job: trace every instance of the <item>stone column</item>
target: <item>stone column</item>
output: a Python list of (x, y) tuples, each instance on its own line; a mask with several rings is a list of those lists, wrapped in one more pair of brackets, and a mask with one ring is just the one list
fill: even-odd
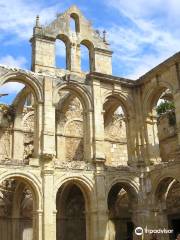
[(43, 240), (42, 236), (42, 232), (43, 220), (42, 222), (43, 211), (41, 210), (37, 210), (33, 212), (33, 240)]
[(55, 142), (55, 108), (53, 105), (52, 96), (53, 98), (53, 79), (50, 77), (44, 77), (44, 104), (43, 127), (44, 125), (43, 132), (43, 141), (41, 159), (42, 170), (43, 188), (43, 197), (44, 201), (43, 208), (43, 240), (56, 240), (56, 224), (54, 224), (54, 220), (55, 200), (53, 195), (54, 171), (54, 156), (56, 155)]
[(41, 148), (42, 136), (42, 121), (43, 115), (42, 117), (43, 111), (43, 107), (42, 103), (39, 102), (35, 107), (35, 118), (36, 116), (35, 122), (36, 120), (35, 124), (34, 141), (34, 157), (37, 158), (40, 154), (42, 150)]
[(148, 164), (148, 156), (147, 136), (147, 132), (144, 130), (146, 129), (145, 127), (146, 123), (145, 122), (144, 115), (142, 107), (142, 92), (141, 88), (136, 88), (133, 93), (134, 95), (134, 100), (135, 116), (135, 120), (133, 119), (131, 119), (132, 129), (134, 135), (135, 133), (135, 142), (134, 144), (135, 148), (136, 164), (139, 166), (143, 166), (146, 164)]
[(86, 162), (91, 162), (93, 158), (93, 146), (92, 148), (93, 142), (93, 122), (92, 109), (89, 109), (89, 111), (85, 111), (84, 113), (84, 117), (85, 121), (84, 122), (84, 127), (83, 125), (84, 129), (84, 158)]
[(70, 60), (71, 58), (70, 63), (71, 61), (70, 67), (71, 65), (70, 70), (76, 72), (80, 72), (81, 70), (81, 55), (80, 46), (78, 43), (77, 45), (74, 43), (72, 43), (70, 47), (71, 48), (70, 55)]
[(105, 176), (104, 176), (101, 172), (101, 171), (96, 173), (96, 185), (97, 203), (97, 208), (98, 210), (97, 215), (98, 219), (98, 223), (96, 227), (96, 230), (98, 234), (98, 238), (95, 240), (109, 240), (108, 222), (108, 216), (107, 203), (105, 187)]
[(91, 209), (90, 211), (86, 212), (86, 223), (87, 229), (86, 227), (87, 231), (87, 240), (94, 240), (98, 239), (97, 224), (98, 224), (97, 213), (97, 209)]
[(55, 150), (56, 152), (55, 145), (55, 107), (54, 107), (52, 98), (53, 96), (53, 79), (49, 77), (45, 77), (44, 80), (44, 109), (43, 114), (44, 112), (43, 119), (44, 120), (43, 123), (44, 128), (43, 131), (43, 145), (42, 149), (43, 153), (51, 154), (56, 155)]
[(134, 124), (136, 120), (136, 119), (132, 117), (130, 118), (127, 117), (125, 120), (126, 121), (127, 135), (127, 141), (128, 157), (128, 165), (134, 165), (136, 164), (135, 147), (135, 141), (136, 131), (135, 124)]
[(175, 112), (176, 116), (176, 124), (177, 128), (178, 142), (178, 149), (180, 152), (180, 107), (179, 109), (180, 103), (180, 88), (179, 91), (178, 89), (174, 95)]
[[(175, 107), (176, 123), (177, 131), (178, 143), (177, 150), (178, 156), (180, 153), (180, 111), (179, 107), (180, 103), (180, 68), (179, 63), (175, 63), (171, 68), (170, 70), (171, 72), (171, 81), (174, 81), (173, 86), (174, 87), (173, 98)], [(178, 158), (179, 160), (179, 157)]]
[(148, 151), (149, 159), (150, 163), (159, 163), (161, 160), (160, 155), (159, 142), (158, 135), (157, 122), (157, 118), (154, 114), (150, 115), (146, 118), (146, 127), (147, 135), (148, 147)]
[(53, 155), (49, 154), (44, 154), (40, 157), (42, 158), (41, 160), (43, 163), (42, 178), (43, 176), (43, 193), (44, 193), (43, 197), (44, 201), (43, 210), (43, 240), (56, 240), (56, 225), (54, 221), (55, 199), (54, 200), (53, 190), (54, 184), (53, 186), (54, 180), (54, 175), (53, 162), (52, 164), (53, 159)]
[(94, 119), (93, 123), (94, 127), (94, 158), (96, 162), (105, 162), (104, 145), (104, 126), (103, 111), (102, 106), (103, 108), (103, 104), (102, 102), (100, 81), (93, 79), (92, 87), (94, 104)]

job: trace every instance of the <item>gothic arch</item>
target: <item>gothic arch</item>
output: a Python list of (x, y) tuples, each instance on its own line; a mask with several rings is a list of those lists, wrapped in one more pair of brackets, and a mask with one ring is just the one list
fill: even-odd
[(0, 79), (0, 85), (2, 85), (8, 82), (18, 82), (27, 85), (31, 90), (34, 95), (36, 102), (41, 103), (43, 102), (43, 94), (42, 87), (39, 82), (35, 77), (27, 75), (27, 74), (19, 72), (15, 72), (13, 73), (9, 73), (4, 76), (3, 75)]
[(18, 106), (18, 105), (22, 100), (23, 99), (27, 97), (30, 92), (30, 90), (28, 88), (24, 87), (17, 95), (14, 100), (13, 102), (13, 106)]
[(56, 106), (58, 103), (59, 99), (58, 92), (62, 90), (62, 91), (65, 90), (72, 92), (74, 95), (78, 97), (81, 102), (82, 105), (85, 112), (91, 112), (93, 108), (92, 102), (92, 98), (88, 90), (81, 86), (77, 84), (73, 83), (66, 84), (66, 83), (64, 84), (59, 84), (54, 88), (53, 95), (53, 102)]
[[(94, 46), (93, 44), (90, 40), (84, 39), (80, 42), (80, 47), (81, 45), (86, 47), (88, 49), (89, 53), (89, 71), (91, 72), (95, 70), (95, 59)], [(81, 58), (82, 60), (82, 57)]]
[(121, 92), (115, 91), (117, 92), (112, 91), (114, 92), (108, 92), (105, 94), (103, 96), (102, 100), (103, 104), (105, 103), (107, 98), (109, 97), (113, 97), (117, 99), (117, 100), (120, 104), (123, 109), (124, 113), (125, 113), (126, 117), (130, 117), (131, 115), (133, 117), (135, 113), (134, 112), (133, 101), (131, 97), (129, 96), (127, 96)]
[(155, 178), (152, 181), (152, 197), (155, 198), (155, 197), (160, 185), (164, 182), (165, 184), (165, 181), (168, 186), (168, 179), (170, 182), (169, 181), (169, 185), (172, 180), (176, 180), (180, 182), (180, 180), (179, 175), (175, 175), (173, 171), (172, 175), (171, 173), (165, 174), (160, 175), (162, 176), (157, 175), (159, 176)]
[(71, 42), (68, 36), (64, 34), (59, 34), (58, 36), (57, 34), (56, 40), (59, 40), (63, 42), (65, 46), (66, 52), (65, 56), (66, 60), (65, 58), (66, 62), (66, 69), (70, 70), (71, 68)]
[(21, 114), (23, 110), (26, 98), (30, 92), (29, 89), (28, 90), (25, 86), (17, 95), (14, 100), (13, 103), (13, 105), (16, 109), (16, 115), (14, 123), (14, 127), (20, 127), (21, 125), (22, 115), (20, 118), (19, 114)]
[(75, 22), (75, 27), (76, 33), (79, 33), (80, 31), (80, 22), (79, 15), (77, 13), (73, 12), (70, 14), (70, 18), (72, 18)]
[(113, 186), (116, 186), (114, 185), (119, 184), (125, 187), (125, 190), (129, 191), (132, 196), (137, 200), (135, 201), (138, 201), (138, 197), (139, 189), (137, 182), (134, 181), (126, 178), (116, 177), (118, 178), (113, 179), (113, 181), (109, 183), (107, 188), (106, 193), (107, 194), (106, 197), (107, 198), (109, 193)]
[(143, 99), (142, 98), (143, 107), (143, 111), (146, 115), (150, 112), (151, 112), (153, 105), (154, 104), (156, 100), (158, 100), (160, 96), (163, 92), (164, 90), (169, 89), (173, 95), (174, 91), (174, 88), (171, 83), (167, 82), (160, 82), (159, 84), (152, 87), (148, 86), (147, 87), (144, 92)]
[(67, 177), (69, 176), (64, 176), (58, 179), (55, 185), (54, 190), (54, 196), (57, 196), (58, 191), (64, 184), (75, 183), (81, 190), (83, 194), (86, 201), (87, 206), (85, 206), (89, 209), (92, 208), (94, 203), (95, 203), (95, 195), (93, 183), (91, 180), (86, 178), (87, 177), (81, 176), (73, 175), (75, 176)]
[(42, 202), (42, 192), (41, 183), (40, 181), (35, 175), (26, 173), (19, 172), (13, 173), (8, 172), (10, 173), (4, 172), (6, 173), (1, 174), (0, 178), (0, 182), (1, 182), (7, 179), (13, 178), (20, 179), (27, 184), (30, 188), (33, 194), (36, 208), (38, 210), (42, 210), (43, 203)]
[(131, 180), (122, 179), (117, 180), (112, 182), (110, 187), (106, 198), (107, 200), (106, 205), (107, 203), (108, 215), (108, 224), (107, 222), (108, 229), (107, 234), (110, 239), (120, 239), (121, 236), (124, 239), (132, 238), (135, 224), (134, 212), (137, 206), (138, 202), (138, 196), (136, 188), (134, 187), (130, 181)]
[[(83, 239), (85, 239), (90, 240), (93, 233), (94, 224), (93, 219), (90, 213), (96, 209), (96, 205), (95, 190), (92, 184), (93, 184), (91, 180), (82, 175), (83, 176), (79, 176), (75, 175), (70, 177), (66, 176), (62, 177), (63, 178), (58, 179), (57, 183), (56, 183), (54, 191), (55, 199), (57, 199), (60, 190), (60, 194), (59, 199), (62, 205), (63, 196), (66, 196), (68, 188), (75, 187), (80, 190), (84, 200), (84, 205), (81, 205), (82, 207), (84, 206), (84, 212), (80, 211), (79, 214), (83, 213), (85, 222), (79, 225), (85, 226), (83, 228), (83, 232), (86, 237), (84, 235)], [(57, 216), (59, 220), (61, 218), (58, 214)], [(55, 206), (59, 207), (58, 206), (56, 201)], [(58, 228), (57, 230), (57, 234), (59, 234)], [(57, 208), (57, 213), (59, 209), (60, 208)], [(64, 211), (62, 209), (62, 215)], [(79, 205), (81, 202), (80, 200)], [(62, 223), (65, 224), (67, 223)]]

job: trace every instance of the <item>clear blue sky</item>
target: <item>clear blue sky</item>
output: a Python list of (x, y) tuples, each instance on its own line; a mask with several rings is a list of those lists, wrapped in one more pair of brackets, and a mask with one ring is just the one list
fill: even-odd
[(0, 42), (1, 46), (0, 57), (0, 64), (2, 64), (30, 69), (31, 59), (31, 47), (28, 39), (32, 36), (32, 30), (35, 20), (36, 15), (39, 14), (42, 24), (50, 23), (56, 16), (56, 14), (64, 11), (73, 4), (77, 5), (88, 19), (92, 21), (94, 28), (102, 30), (105, 29), (108, 33), (108, 39), (114, 52), (113, 59), (113, 74), (124, 77), (135, 79), (143, 74), (162, 61), (179, 51), (180, 47), (180, 0), (153, 0), (149, 1), (145, 0), (93, 0), (89, 1), (83, 0), (37, 0), (0, 0)]

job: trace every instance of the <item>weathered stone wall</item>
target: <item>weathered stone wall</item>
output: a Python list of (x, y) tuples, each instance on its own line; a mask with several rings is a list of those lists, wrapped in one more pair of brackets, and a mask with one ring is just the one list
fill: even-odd
[(163, 114), (165, 115), (160, 116), (158, 120), (158, 134), (160, 146), (160, 153), (162, 160), (162, 161), (166, 161), (171, 160), (172, 157), (174, 152), (175, 152), (178, 144), (177, 132), (177, 128), (176, 124), (172, 125), (169, 122), (168, 114)]
[[(46, 27), (42, 27), (37, 19), (32, 40), (33, 56), (32, 64), (34, 72), (0, 66), (0, 86), (7, 82), (15, 81), (23, 83), (25, 87), (16, 98), (14, 104), (17, 113), (9, 126), (9, 121), (4, 121), (4, 128), (0, 127), (0, 215), (4, 214), (4, 202), (9, 203), (8, 210), (15, 209), (14, 214), (8, 219), (7, 224), (12, 226), (13, 240), (19, 239), (15, 218), (19, 219), (16, 214), (20, 211), (20, 218), (24, 219), (29, 216), (31, 223), (31, 227), (22, 226), (29, 230), (23, 240), (29, 240), (28, 235), (35, 240), (62, 240), (65, 235), (70, 239), (81, 233), (78, 239), (95, 240), (113, 240), (120, 236), (137, 240), (137, 236), (133, 235), (133, 227), (140, 226), (152, 229), (169, 227), (169, 222), (173, 225), (174, 213), (180, 219), (179, 206), (173, 207), (175, 203), (179, 202), (180, 162), (179, 150), (180, 140), (180, 94), (179, 90), (180, 82), (180, 53), (176, 54), (136, 81), (112, 76), (111, 71), (111, 52), (107, 43), (98, 33), (93, 30), (90, 24), (76, 7), (72, 7), (66, 13), (59, 15), (56, 20)], [(175, 107), (176, 127), (169, 126), (166, 117), (161, 117), (157, 123), (157, 116), (154, 111), (154, 104), (166, 89), (171, 90)], [(73, 54), (68, 57), (68, 70), (57, 70), (54, 65), (54, 44), (57, 37), (65, 41)], [(79, 46), (80, 42), (86, 44), (91, 51), (92, 63), (90, 74), (80, 72), (80, 59)], [(69, 31), (69, 21), (72, 13), (79, 16), (80, 27), (75, 35)], [(17, 196), (20, 204), (16, 205), (16, 198), (10, 199), (8, 195), (9, 178), (20, 184), (16, 191), (11, 189), (11, 194)], [(25, 102), (30, 93), (34, 96), (33, 108), (25, 108)], [(68, 229), (64, 236), (59, 220)], [(10, 240), (11, 229), (9, 234), (0, 238), (4, 240)], [(123, 111), (122, 115), (116, 111), (120, 106)], [(20, 183), (28, 187), (22, 191)], [(164, 240), (169, 240), (169, 236), (160, 236)], [(144, 239), (149, 240), (151, 236), (145, 234)], [(0, 223), (0, 234), (4, 231)], [(4, 180), (8, 183), (4, 188)], [(168, 213), (173, 213), (170, 219)], [(70, 39), (70, 46), (66, 37)], [(72, 224), (75, 219), (77, 224)]]

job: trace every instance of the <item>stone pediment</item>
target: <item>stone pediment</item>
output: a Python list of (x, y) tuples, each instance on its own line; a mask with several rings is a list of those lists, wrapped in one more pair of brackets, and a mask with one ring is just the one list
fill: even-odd
[[(99, 48), (106, 50), (109, 50), (109, 45), (105, 40), (103, 37), (103, 33), (101, 34), (100, 35), (99, 31), (93, 29), (92, 26), (91, 22), (87, 20), (77, 6), (73, 5), (73, 6), (69, 8), (66, 12), (58, 14), (56, 18), (53, 22), (48, 25), (44, 27), (39, 26), (37, 30), (38, 35), (41, 35), (42, 38), (48, 38), (53, 40), (60, 39), (64, 41), (66, 41), (65, 37), (66, 38), (68, 38), (71, 43), (75, 42), (78, 44), (85, 40), (90, 42), (93, 43), (94, 47), (98, 49)], [(70, 26), (70, 20), (71, 18), (75, 20), (76, 26), (76, 33), (71, 31)]]

